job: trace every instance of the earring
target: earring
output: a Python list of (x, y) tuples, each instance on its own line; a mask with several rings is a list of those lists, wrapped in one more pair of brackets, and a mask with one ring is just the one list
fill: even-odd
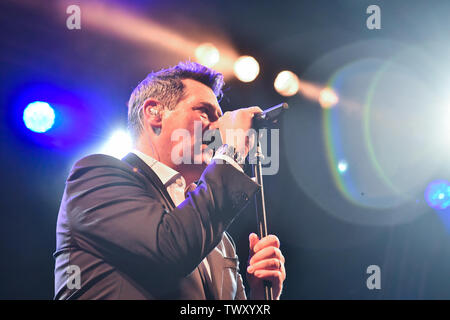
[[(155, 109), (151, 109), (150, 112), (153, 116), (158, 116), (158, 118), (160, 114), (159, 110)], [(153, 128), (153, 132), (154, 131), (156, 135), (159, 135), (161, 131), (161, 128)]]

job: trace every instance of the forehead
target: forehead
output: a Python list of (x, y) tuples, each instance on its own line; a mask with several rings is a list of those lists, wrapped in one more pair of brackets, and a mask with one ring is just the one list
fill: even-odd
[(182, 101), (189, 104), (204, 103), (209, 103), (222, 112), (216, 97), (214, 93), (211, 88), (202, 83), (192, 79), (183, 79), (182, 81), (185, 87), (184, 90), (184, 98)]

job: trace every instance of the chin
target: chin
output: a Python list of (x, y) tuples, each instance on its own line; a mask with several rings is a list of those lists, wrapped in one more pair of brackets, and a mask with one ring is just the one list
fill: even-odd
[(205, 150), (200, 154), (198, 154), (191, 158), (189, 166), (192, 168), (194, 167), (202, 171), (211, 163), (214, 151), (212, 150)]
[(214, 153), (212, 149), (208, 149), (202, 153), (202, 163), (206, 165), (208, 165), (210, 164), (212, 160), (213, 154)]

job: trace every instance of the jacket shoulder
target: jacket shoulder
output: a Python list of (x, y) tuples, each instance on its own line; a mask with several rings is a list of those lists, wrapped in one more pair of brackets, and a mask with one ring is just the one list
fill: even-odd
[(87, 156), (86, 156), (77, 161), (74, 165), (74, 167), (79, 167), (97, 165), (116, 165), (125, 164), (120, 160), (114, 157), (104, 154), (92, 154)]
[(75, 163), (72, 168), (69, 174), (68, 180), (72, 180), (76, 179), (85, 173), (94, 169), (99, 168), (108, 168), (121, 170), (129, 172), (132, 170), (129, 165), (119, 159), (108, 155), (102, 154), (93, 154), (82, 158)]

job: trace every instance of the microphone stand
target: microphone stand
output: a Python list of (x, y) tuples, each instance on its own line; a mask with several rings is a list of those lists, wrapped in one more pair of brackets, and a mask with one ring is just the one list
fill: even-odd
[[(261, 191), (255, 194), (255, 202), (257, 226), (258, 235), (260, 239), (268, 235), (267, 226), (267, 219), (264, 192), (264, 187), (262, 171), (262, 161), (264, 157), (262, 150), (260, 139), (261, 135), (257, 132), (255, 135), (256, 150), (254, 162), (252, 165), (252, 169), (253, 175), (256, 181), (261, 187)], [(263, 127), (267, 127), (277, 122), (278, 121), (278, 117), (282, 112), (288, 108), (287, 103), (282, 103), (265, 111), (254, 120), (254, 128), (257, 130)], [(264, 288), (264, 294), (265, 300), (273, 300), (273, 291), (271, 282), (266, 280), (263, 282)]]
[[(261, 191), (255, 194), (256, 217), (257, 223), (257, 229), (260, 240), (268, 235), (267, 228), (267, 220), (265, 203), (264, 192), (264, 188), (262, 170), (262, 162), (261, 160), (265, 157), (263, 156), (258, 132), (256, 135), (256, 152), (255, 157), (256, 163), (252, 164), (252, 168), (253, 174), (257, 183), (261, 186)], [(270, 281), (264, 280), (264, 294), (265, 300), (273, 300), (273, 294), (272, 285)]]

